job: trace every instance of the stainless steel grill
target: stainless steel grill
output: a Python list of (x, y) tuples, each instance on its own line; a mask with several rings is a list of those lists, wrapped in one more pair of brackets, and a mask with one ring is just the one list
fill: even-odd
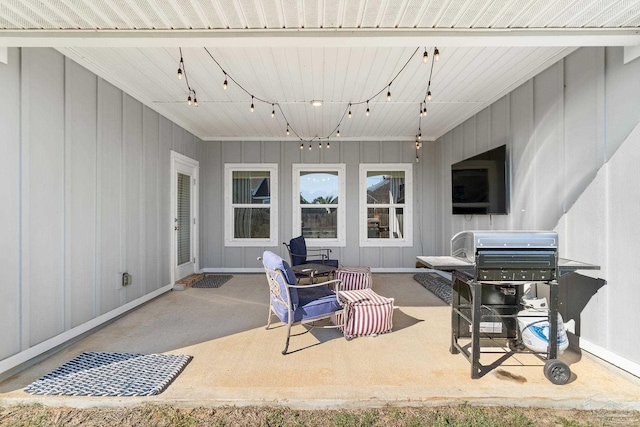
[(473, 265), (473, 277), (479, 281), (499, 281), (503, 282), (536, 281), (542, 281), (555, 280), (558, 276), (558, 234), (554, 232), (520, 231), (467, 231), (456, 234), (451, 241), (451, 256), (458, 258)]
[[(600, 269), (596, 266), (560, 258), (558, 254), (558, 233), (547, 231), (466, 231), (456, 234), (451, 241), (451, 255), (442, 257), (419, 256), (418, 261), (430, 268), (446, 271), (453, 271), (452, 298), (452, 335), (450, 351), (454, 354), (461, 353), (471, 362), (471, 378), (478, 378), (493, 367), (480, 364), (480, 353), (484, 352), (481, 346), (481, 340), (506, 339), (511, 354), (521, 352), (522, 342), (516, 322), (525, 283), (533, 282), (549, 285), (549, 304), (547, 313), (549, 336), (547, 352), (536, 353), (546, 359), (544, 371), (546, 377), (556, 384), (565, 384), (571, 376), (569, 367), (557, 359), (558, 315), (558, 279), (564, 275), (582, 269)], [(471, 341), (464, 345), (459, 339)]]

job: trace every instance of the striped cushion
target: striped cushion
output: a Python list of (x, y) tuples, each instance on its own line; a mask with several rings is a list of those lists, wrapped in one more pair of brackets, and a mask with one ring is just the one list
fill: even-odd
[[(377, 294), (371, 289), (363, 289), (340, 292), (340, 298), (347, 303), (346, 312), (347, 319), (343, 332), (346, 338), (350, 338), (358, 336), (364, 336), (383, 333), (391, 331), (393, 326), (392, 324), (393, 308), (394, 299), (381, 296)], [(333, 316), (332, 321), (336, 324), (342, 324), (343, 318), (342, 312)]]
[(343, 282), (340, 285), (340, 290), (346, 290), (344, 291), (372, 288), (372, 277), (369, 267), (341, 267), (336, 270), (334, 278)]

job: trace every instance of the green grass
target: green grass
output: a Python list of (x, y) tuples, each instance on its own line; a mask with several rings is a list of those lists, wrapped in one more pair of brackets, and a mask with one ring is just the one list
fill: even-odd
[(123, 407), (74, 409), (70, 408), (52, 408), (41, 405), (19, 405), (0, 407), (0, 426), (22, 427), (119, 426), (187, 427), (204, 426), (231, 427), (235, 426), (280, 427), (422, 427), (502, 427), (515, 427), (556, 426), (569, 427), (640, 426), (640, 412), (623, 412), (564, 410), (556, 410), (537, 408), (487, 407), (463, 404), (437, 407), (389, 407), (373, 409), (347, 410), (296, 410), (283, 407), (231, 407), (209, 408), (178, 408), (160, 405), (148, 405), (130, 408)]

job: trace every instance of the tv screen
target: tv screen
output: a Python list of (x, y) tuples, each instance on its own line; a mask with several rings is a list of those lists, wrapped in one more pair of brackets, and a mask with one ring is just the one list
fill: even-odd
[(506, 144), (491, 150), (454, 164), (451, 166), (452, 186), (452, 214), (508, 214), (507, 201), (508, 197), (506, 153)]

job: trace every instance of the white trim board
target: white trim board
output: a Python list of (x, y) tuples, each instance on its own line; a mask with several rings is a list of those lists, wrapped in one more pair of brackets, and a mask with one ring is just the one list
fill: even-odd
[(614, 353), (606, 349), (588, 341), (582, 338), (579, 338), (579, 347), (583, 350), (615, 366), (635, 376), (640, 378), (640, 365)]
[(161, 288), (108, 312), (36, 345), (26, 350), (0, 361), (0, 379), (3, 379), (3, 374), (63, 344), (131, 310), (155, 298), (172, 289), (173, 285), (166, 285)]

